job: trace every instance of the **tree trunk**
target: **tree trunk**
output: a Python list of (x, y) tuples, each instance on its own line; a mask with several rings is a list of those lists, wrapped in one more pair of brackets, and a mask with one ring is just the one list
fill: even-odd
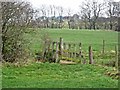
[(96, 22), (94, 20), (93, 24), (93, 28), (95, 31), (96, 27)]
[(69, 29), (71, 28), (70, 25), (70, 21), (68, 21), (68, 25)]
[(113, 28), (112, 22), (110, 17), (110, 30), (114, 29)]
[(112, 30), (112, 24), (110, 24), (110, 30)]
[(120, 17), (118, 17), (118, 27), (117, 31), (120, 31)]

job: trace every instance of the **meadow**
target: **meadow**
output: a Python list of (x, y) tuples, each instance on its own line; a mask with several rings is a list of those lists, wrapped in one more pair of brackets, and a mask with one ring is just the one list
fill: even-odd
[(30, 48), (34, 51), (36, 50), (37, 51), (41, 49), (39, 48), (43, 47), (40, 45), (44, 45), (41, 42), (41, 38), (44, 38), (45, 35), (46, 37), (51, 39), (53, 41), (58, 41), (61, 36), (63, 38), (65, 43), (72, 43), (79, 44), (81, 41), (83, 50), (88, 50), (89, 45), (91, 45), (92, 46), (94, 50), (99, 51), (103, 50), (102, 49), (103, 40), (105, 40), (105, 47), (106, 51), (114, 50), (115, 49), (115, 45), (118, 45), (118, 32), (106, 30), (83, 30), (85, 29), (81, 30), (78, 30), (74, 29), (76, 30), (60, 29), (34, 29), (34, 33), (28, 34), (27, 37), (31, 42), (31, 44)]
[[(70, 29), (34, 29), (34, 32), (31, 33), (26, 35), (27, 40), (29, 40), (31, 42), (30, 47), (32, 53), (35, 54), (37, 52), (41, 52), (43, 50), (44, 46), (44, 39), (47, 38), (51, 40), (52, 41), (59, 41), (60, 36), (61, 37), (63, 38), (63, 42), (67, 43), (65, 44), (73, 43), (71, 44), (76, 44), (77, 46), (77, 50), (75, 51), (79, 52), (79, 44), (81, 41), (82, 45), (82, 52), (86, 55), (83, 55), (87, 57), (85, 58), (88, 59), (88, 49), (90, 45), (91, 45), (94, 52), (93, 52), (94, 54), (95, 62), (100, 63), (105, 63), (111, 61), (115, 59), (115, 46), (118, 45), (118, 32), (107, 30), (86, 30), (82, 29), (80, 30), (72, 29), (74, 30)], [(103, 40), (105, 40), (105, 54), (103, 55), (102, 56)], [(33, 30), (32, 28), (31, 30)]]
[[(67, 88), (117, 88), (118, 86), (118, 80), (111, 75), (108, 75), (109, 72), (117, 72), (117, 70), (115, 67), (98, 65), (82, 64), (68, 65), (64, 65), (55, 63), (51, 63), (45, 62), (47, 63), (34, 62), (34, 59), (31, 63), (19, 66), (12, 64), (7, 63), (2, 66), (2, 87), (5, 88), (12, 88), (10, 87), (19, 88)], [(104, 40), (106, 41), (105, 48), (106, 53), (111, 51), (113, 50), (114, 52), (115, 48), (115, 44), (116, 46), (118, 43), (118, 32), (110, 31), (103, 30), (103, 31), (99, 30), (93, 31), (95, 30), (73, 30), (61, 29), (63, 30), (57, 29), (31, 29), (31, 33), (27, 33), (26, 32), (25, 37), (30, 44), (29, 48), (33, 54), (37, 52), (41, 51), (44, 45), (43, 42), (44, 38), (49, 38), (53, 41), (57, 41), (61, 36), (64, 40), (64, 42), (69, 43), (74, 43), (79, 44), (81, 41), (82, 45), (82, 49), (87, 52), (88, 50), (88, 46), (90, 45), (92, 46), (94, 51), (101, 52), (102, 48), (102, 41)], [(113, 52), (111, 52), (108, 56), (104, 56), (104, 58), (100, 57), (98, 58), (96, 55), (95, 59), (97, 63), (97, 61), (108, 62), (111, 60), (115, 59)]]

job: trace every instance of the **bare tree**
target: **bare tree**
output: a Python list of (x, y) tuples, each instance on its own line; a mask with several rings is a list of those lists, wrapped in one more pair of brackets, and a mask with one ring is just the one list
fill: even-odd
[(63, 7), (59, 7), (58, 5), (57, 9), (59, 16), (59, 26), (58, 24), (59, 28), (62, 28), (62, 24), (63, 20), (62, 19), (63, 11)]
[(114, 1), (110, 0), (108, 1), (107, 2), (107, 9), (106, 13), (109, 18), (109, 22), (110, 30), (114, 29), (113, 28), (114, 19), (113, 21), (115, 14), (115, 8), (113, 4), (113, 2)]
[(114, 9), (115, 16), (120, 17), (120, 1), (118, 2), (113, 2), (113, 7), (114, 5), (115, 11)]
[(47, 9), (47, 18), (46, 16), (47, 20), (46, 18), (47, 29), (49, 27), (49, 23), (50, 11), (49, 6)]
[[(83, 20), (85, 24), (85, 29), (87, 29), (87, 26), (90, 26), (89, 27), (90, 30), (92, 27), (92, 12), (90, 4), (90, 2), (86, 2), (82, 4), (85, 5), (81, 7), (81, 15), (82, 13), (81, 17)], [(90, 23), (87, 25), (87, 21), (88, 22)]]
[(71, 27), (71, 23), (70, 23), (72, 12), (73, 11), (69, 8), (67, 11), (68, 17), (68, 24), (69, 30)]
[(92, 20), (93, 24), (93, 29), (96, 29), (96, 23), (99, 16), (102, 10), (104, 10), (104, 7), (105, 3), (100, 3), (100, 5), (97, 1), (93, 1), (92, 4), (93, 16), (93, 20), (92, 18), (93, 22)]
[(96, 24), (97, 20), (100, 15), (102, 10), (104, 10), (104, 7), (105, 3), (98, 3), (97, 1), (93, 0), (88, 0), (84, 1), (81, 7), (80, 6), (81, 10), (82, 18), (85, 19), (86, 22), (86, 18), (89, 23), (88, 26), (89, 24), (89, 29), (94, 28), (92, 29), (96, 29)]
[(107, 3), (107, 9), (106, 13), (109, 18), (109, 26), (111, 31), (113, 29), (113, 25), (114, 27), (116, 22), (117, 24), (116, 20), (117, 22), (117, 17), (119, 17), (120, 15), (120, 2), (115, 2), (112, 0), (108, 0), (106, 1)]
[(54, 5), (50, 5), (50, 9), (51, 19), (51, 28), (54, 28), (55, 27), (55, 23), (56, 11), (56, 6)]
[(41, 8), (42, 15), (41, 20), (42, 18), (43, 27), (46, 28), (47, 26), (47, 15), (46, 17), (47, 13), (46, 5), (42, 5)]
[(115, 30), (120, 31), (120, 1), (118, 2), (113, 2), (113, 4), (115, 8), (115, 16), (116, 16), (118, 20), (117, 21), (117, 29)]

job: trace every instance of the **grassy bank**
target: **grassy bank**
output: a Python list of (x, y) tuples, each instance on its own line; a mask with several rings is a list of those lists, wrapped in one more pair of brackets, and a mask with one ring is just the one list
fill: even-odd
[[(81, 64), (75, 65), (63, 65), (57, 64), (51, 63), (53, 64), (47, 63), (34, 63), (27, 66), (17, 67), (16, 67), (12, 65), (8, 67), (3, 67), (3, 73), (2, 71), (3, 76), (2, 83), (3, 86), (1, 87), (12, 88), (10, 87), (19, 88), (28, 88), (26, 87), (33, 88), (107, 88), (117, 87), (117, 85), (118, 81), (116, 79), (112, 79), (112, 78), (105, 75), (106, 69), (99, 66), (91, 65), (79, 65)], [(113, 69), (109, 67), (108, 70), (109, 70)]]

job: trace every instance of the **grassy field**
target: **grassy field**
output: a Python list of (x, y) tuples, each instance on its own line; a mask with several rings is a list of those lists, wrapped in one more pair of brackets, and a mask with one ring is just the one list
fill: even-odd
[[(37, 63), (33, 62), (31, 65), (31, 63), (25, 66), (18, 67), (12, 64), (7, 64), (3, 65), (2, 70), (2, 87), (4, 88), (8, 87), (7, 88), (13, 87), (18, 88), (30, 87), (28, 88), (107, 88), (118, 87), (118, 81), (117, 79), (113, 79), (107, 75), (104, 74), (108, 71), (112, 72), (111, 71), (115, 68), (105, 66), (105, 68), (102, 67), (104, 66), (99, 66), (86, 64), (86, 65), (81, 64), (73, 65), (64, 65), (52, 63)], [(36, 29), (35, 28), (33, 32), (31, 28), (31, 33), (27, 33), (26, 32), (25, 37), (30, 44), (29, 47), (32, 53), (38, 52), (42, 50), (43, 44), (42, 39), (44, 38), (44, 34), (48, 39), (49, 37), (52, 41), (56, 41), (59, 40), (59, 36), (60, 37), (64, 38), (64, 42), (69, 43), (73, 43), (80, 44), (78, 43), (82, 42), (82, 48), (84, 51), (88, 51), (88, 46), (91, 45), (92, 45), (94, 51), (101, 51), (102, 49), (102, 41), (103, 39), (107, 41), (106, 42), (105, 50), (109, 52), (112, 50), (114, 50), (116, 44), (117, 46), (118, 42), (118, 32), (110, 31), (96, 31), (90, 30), (92, 31), (84, 30), (73, 30), (61, 29), (63, 30), (57, 29), (46, 29), (48, 30), (42, 29)], [(110, 62), (110, 60), (114, 59), (114, 55), (115, 54), (111, 53), (107, 56), (107, 55), (97, 58), (98, 56), (96, 55), (94, 60), (97, 62)]]
[(3, 70), (2, 75), (3, 73), (2, 86), (4, 88), (12, 88), (10, 87), (19, 88), (117, 88), (118, 82), (118, 80), (112, 78), (105, 75), (106, 70), (113, 70), (110, 67), (106, 69), (101, 67), (102, 66), (88, 65), (90, 64), (86, 65), (79, 64), (75, 65), (63, 65), (51, 63), (34, 63), (28, 66), (16, 67), (12, 65), (8, 67), (3, 67)]
[[(40, 52), (42, 49), (44, 45), (42, 41), (42, 39), (46, 37), (46, 38), (50, 38), (53, 41), (58, 41), (61, 36), (64, 40), (64, 42), (69, 43), (74, 43), (78, 45), (78, 47), (77, 51), (79, 51), (79, 44), (81, 41), (82, 45), (82, 52), (85, 53), (87, 60), (88, 58), (88, 49), (89, 45), (91, 45), (94, 51), (94, 55), (96, 62), (100, 63), (105, 62), (106, 64), (106, 60), (108, 63), (109, 61), (114, 59), (115, 57), (115, 53), (112, 51), (115, 51), (115, 45), (118, 45), (118, 32), (106, 30), (77, 30), (61, 29), (34, 29), (34, 32), (31, 33), (26, 35), (27, 40), (31, 42), (30, 46), (31, 52), (33, 52), (34, 55), (36, 51), (37, 52)], [(102, 47), (103, 49), (102, 43), (103, 45), (103, 40), (107, 41), (105, 43), (105, 53), (104, 58), (101, 54), (100, 56), (100, 52), (102, 52)], [(33, 30), (32, 28), (31, 30)]]
[(43, 37), (42, 35), (46, 34), (44, 33), (48, 34), (46, 36), (50, 38), (53, 41), (58, 41), (61, 36), (64, 40), (64, 42), (68, 43), (72, 43), (79, 44), (81, 41), (82, 45), (82, 49), (87, 51), (90, 44), (91, 46), (92, 44), (93, 49), (97, 51), (101, 51), (102, 50), (102, 46), (103, 40), (107, 41), (104, 43), (106, 44), (105, 49), (107, 51), (113, 50), (115, 49), (115, 45), (118, 45), (118, 32), (111, 31), (107, 31), (95, 30), (97, 31), (91, 30), (92, 31), (88, 30), (73, 30), (61, 29), (63, 30), (59, 29), (36, 29), (34, 33), (28, 34), (27, 38), (31, 41), (31, 45), (30, 47), (32, 51), (33, 51), (37, 50), (36, 51), (40, 50), (42, 46), (40, 45), (42, 45), (41, 42), (41, 37)]

